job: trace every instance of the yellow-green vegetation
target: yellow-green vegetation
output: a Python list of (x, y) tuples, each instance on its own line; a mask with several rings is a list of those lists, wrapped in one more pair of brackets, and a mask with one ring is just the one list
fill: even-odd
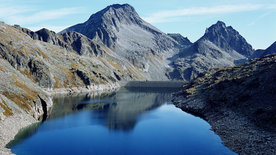
[(116, 63), (112, 62), (112, 60), (107, 59), (107, 62), (111, 65), (116, 69), (120, 71), (121, 71), (122, 67), (123, 66), (120, 66)]
[(134, 79), (138, 79), (145, 80), (145, 78), (141, 76), (141, 71), (139, 70), (136, 71), (140, 72), (140, 78), (135, 71), (133, 69), (129, 67), (127, 67), (128, 72), (130, 72), (133, 78)]
[(1, 66), (0, 67), (0, 71), (4, 72), (5, 74), (6, 70)]
[(59, 81), (57, 77), (55, 76), (54, 75), (55, 85), (54, 83), (54, 88), (58, 88), (62, 87), (62, 86)]
[(80, 66), (77, 64), (71, 64), (71, 67), (73, 70), (80, 69)]
[(74, 73), (73, 72), (75, 71), (71, 71), (70, 73), (70, 71), (66, 69), (67, 70), (63, 70), (67, 73), (65, 73), (66, 75), (66, 80), (63, 84), (64, 87), (67, 88), (71, 86), (75, 87), (79, 85), (76, 84), (76, 77)]
[(13, 115), (13, 113), (11, 109), (7, 106), (6, 102), (2, 99), (0, 102), (0, 106), (6, 111), (2, 113), (4, 114), (4, 115), (8, 117), (9, 116)]
[(39, 48), (37, 49), (39, 53), (40, 53), (44, 60), (45, 59), (50, 58)]
[(32, 102), (27, 96), (26, 98), (25, 94), (17, 94), (9, 92), (3, 92), (3, 95), (7, 97), (8, 99), (12, 101), (16, 104), (22, 109), (26, 110), (26, 111), (30, 110), (30, 105), (28, 105)]
[(190, 94), (191, 94), (191, 95), (195, 93), (196, 89), (196, 87), (191, 87), (193, 88), (189, 88), (184, 90), (186, 92), (184, 93)]
[[(34, 78), (32, 76), (31, 72), (25, 69), (26, 70), (19, 70), (21, 74), (25, 75), (29, 78), (27, 79), (31, 79), (34, 83), (35, 82)], [(12, 76), (14, 76), (13, 74)], [(14, 77), (14, 79), (15, 79), (15, 78)]]
[(34, 102), (32, 101), (36, 100), (39, 93), (36, 91), (32, 89), (23, 83), (19, 81), (18, 80), (17, 78), (13, 73), (12, 78), (14, 79), (14, 83), (13, 81), (12, 85), (17, 86), (17, 87), (22, 89), (23, 90), (19, 93), (21, 94), (17, 94), (10, 91), (8, 93), (7, 91), (3, 92), (3, 95), (16, 104), (21, 108), (25, 110), (30, 110), (30, 105)]
[(17, 81), (13, 83), (15, 85), (25, 91), (24, 97), (25, 95), (28, 99), (35, 100), (37, 96), (39, 93), (36, 91), (30, 88), (24, 84), (18, 81)]

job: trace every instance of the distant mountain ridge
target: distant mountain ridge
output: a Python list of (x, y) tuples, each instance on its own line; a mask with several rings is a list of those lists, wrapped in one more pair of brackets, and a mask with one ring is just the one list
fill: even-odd
[(251, 58), (259, 58), (263, 57), (267, 55), (276, 53), (276, 41), (271, 45), (267, 48), (268, 49), (262, 50), (260, 49), (255, 51), (253, 55), (252, 54)]
[(74, 52), (80, 55), (96, 55), (94, 56), (102, 55), (105, 53), (103, 49), (103, 45), (101, 45), (81, 34), (77, 32), (71, 31), (73, 32), (68, 32), (61, 34), (57, 34), (54, 32), (44, 28), (35, 32), (32, 31), (26, 28), (23, 28), (18, 25), (14, 25), (13, 27), (29, 35), (32, 39), (37, 40), (38, 40), (49, 43), (53, 45), (61, 46), (62, 47), (71, 52)]
[(250, 44), (234, 29), (230, 26), (227, 27), (222, 21), (218, 21), (217, 23), (213, 25), (206, 29), (205, 34), (198, 40), (190, 46), (184, 49), (178, 54), (178, 58), (173, 62), (174, 67), (174, 71), (170, 73), (171, 79), (181, 79), (187, 81), (195, 78), (199, 73), (214, 67), (227, 66), (233, 66), (247, 61), (254, 52), (254, 50)]
[(51, 31), (44, 29), (38, 31), (33, 34), (27, 30), (21, 29), (34, 39), (40, 40), (63, 47), (70, 51), (76, 51), (81, 55), (97, 54), (104, 54), (103, 48), (109, 48), (110, 54), (114, 57), (121, 60), (127, 61), (142, 71), (147, 79), (164, 80), (171, 79), (189, 81), (195, 78), (200, 73), (211, 68), (223, 66), (234, 66), (245, 62), (254, 57), (262, 57), (267, 53), (272, 54), (273, 50), (266, 51), (260, 50), (255, 51), (249, 43), (233, 28), (220, 21), (206, 29), (205, 33), (200, 39), (193, 43), (188, 39), (179, 34), (165, 34), (139, 17), (134, 8), (128, 4), (113, 4), (90, 16), (86, 22), (72, 26), (64, 30), (57, 34)]

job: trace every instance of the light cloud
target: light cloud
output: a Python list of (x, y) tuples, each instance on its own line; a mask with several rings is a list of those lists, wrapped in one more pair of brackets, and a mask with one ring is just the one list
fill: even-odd
[(276, 9), (276, 4), (271, 4), (273, 5), (270, 5), (266, 8), (271, 9)]
[(10, 17), (15, 16), (19, 14), (27, 13), (28, 12), (33, 11), (35, 10), (31, 8), (26, 6), (15, 6), (1, 5), (0, 8), (0, 17), (1, 19), (5, 19)]
[(18, 23), (23, 25), (30, 24), (36, 24), (40, 22), (44, 22), (47, 21), (61, 18), (69, 15), (76, 14), (80, 13), (80, 10), (84, 10), (81, 8), (64, 8), (60, 9), (45, 11), (40, 11), (35, 13), (31, 15), (23, 15), (15, 14), (11, 16), (8, 17), (7, 20), (8, 23)]
[[(57, 8), (59, 9), (45, 10), (47, 9), (43, 7), (38, 5), (37, 2), (39, 0), (25, 0), (28, 2), (24, 3), (23, 4), (21, 0), (0, 0), (0, 21), (3, 21), (8, 24), (18, 24), (24, 26), (44, 25), (46, 23), (51, 22), (55, 20), (64, 18), (76, 14), (80, 14), (87, 10), (83, 7)], [(60, 28), (56, 28), (57, 30)]]
[(255, 24), (267, 16), (271, 15), (271, 14), (275, 12), (271, 11), (269, 12), (267, 12), (261, 15), (256, 18), (250, 23), (247, 25), (251, 26), (255, 25)]
[(36, 31), (42, 28), (46, 28), (56, 32), (59, 32), (64, 29), (70, 26), (65, 24), (64, 25), (60, 24), (58, 26), (53, 24), (56, 21), (63, 18), (69, 17), (72, 15), (84, 13), (87, 10), (83, 7), (77, 7), (63, 8), (47, 10), (44, 8), (40, 6), (33, 2), (37, 2), (39, 0), (28, 0), (28, 3), (21, 3), (21, 0), (0, 0), (0, 21), (4, 21), (5, 23), (13, 25), (14, 24), (18, 24), (24, 27), (26, 27), (34, 31)]
[(210, 7), (204, 7), (188, 8), (177, 10), (169, 10), (157, 12), (148, 17), (142, 18), (144, 19), (148, 22), (153, 23), (161, 23), (170, 22), (182, 17), (186, 16), (195, 15), (199, 15), (218, 14), (232, 13), (241, 12), (250, 11), (262, 9), (265, 6), (258, 4), (249, 4), (245, 5), (225, 5)]

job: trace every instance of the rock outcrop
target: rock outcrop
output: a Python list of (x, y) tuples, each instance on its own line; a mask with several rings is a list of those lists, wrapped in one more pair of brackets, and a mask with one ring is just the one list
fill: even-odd
[(85, 36), (79, 33), (75, 32), (71, 32), (60, 34), (56, 34), (55, 32), (48, 30), (44, 28), (38, 31), (34, 32), (28, 29), (20, 27), (19, 25), (14, 25), (13, 27), (29, 35), (32, 39), (37, 40), (38, 40), (49, 43), (53, 45), (61, 46), (62, 47), (71, 52), (74, 52), (80, 55), (96, 55), (94, 56), (102, 55), (104, 54), (103, 45), (98, 44), (93, 41)]
[(234, 151), (240, 154), (276, 154), (275, 144), (276, 146), (276, 107), (275, 103), (276, 99), (275, 95), (276, 89), (276, 74), (274, 71), (276, 68), (276, 55), (271, 55), (263, 58), (250, 61), (241, 66), (233, 67), (223, 67), (219, 69), (213, 69), (201, 74), (194, 80), (184, 85), (183, 91), (178, 94), (174, 100), (175, 105), (183, 110), (199, 116), (205, 119), (211, 124), (212, 128), (222, 139), (225, 145)]
[(168, 35), (176, 41), (177, 41), (179, 45), (183, 48), (187, 47), (191, 45), (192, 45), (192, 43), (187, 37), (183, 37), (181, 34), (177, 33), (168, 33)]

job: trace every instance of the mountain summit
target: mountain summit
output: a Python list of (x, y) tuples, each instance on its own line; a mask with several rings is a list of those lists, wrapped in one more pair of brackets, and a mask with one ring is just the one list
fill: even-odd
[(123, 27), (122, 28), (123, 24), (125, 26), (136, 25), (146, 30), (156, 34), (162, 34), (162, 32), (157, 29), (144, 21), (141, 19), (133, 7), (128, 4), (115, 4), (109, 6), (102, 10), (90, 16), (90, 18), (85, 22), (84, 23), (75, 25), (64, 30), (60, 33), (71, 31), (75, 31), (81, 33), (91, 39), (94, 39), (102, 42), (109, 47), (115, 47), (114, 43), (118, 38), (118, 37), (115, 32), (119, 32)]
[(239, 64), (248, 60), (248, 59), (254, 52), (251, 45), (247, 43), (245, 39), (239, 34), (239, 32), (234, 29), (230, 26), (226, 26), (225, 22), (219, 21), (206, 29), (205, 34), (198, 40), (193, 44), (187, 48), (183, 49), (179, 54), (179, 58), (178, 58), (173, 62), (175, 70), (169, 74), (172, 79), (182, 79), (186, 81), (190, 81), (190, 80), (195, 78), (201, 72), (211, 68), (222, 66), (233, 66)]
[(204, 35), (201, 39), (205, 39), (210, 41), (216, 45), (217, 46), (225, 50), (234, 50), (243, 55), (247, 57), (248, 57), (252, 55), (254, 51), (251, 45), (247, 43), (245, 39), (239, 33), (239, 32), (234, 29), (230, 26), (227, 27), (225, 23), (221, 21), (218, 21), (218, 22), (207, 29)]
[(133, 7), (128, 4), (116, 4), (107, 7), (104, 9), (92, 15), (86, 22), (79, 24), (75, 25), (64, 30), (61, 33), (72, 31), (78, 32), (86, 36), (96, 42), (105, 45), (113, 51), (112, 55), (126, 60), (132, 63), (136, 67), (140, 68), (142, 72), (149, 74), (149, 79), (160, 79), (164, 80), (167, 79), (165, 73), (167, 70), (170, 62), (166, 59), (173, 57), (172, 56), (179, 52), (180, 43), (168, 35), (162, 32), (139, 17), (139, 16)]

